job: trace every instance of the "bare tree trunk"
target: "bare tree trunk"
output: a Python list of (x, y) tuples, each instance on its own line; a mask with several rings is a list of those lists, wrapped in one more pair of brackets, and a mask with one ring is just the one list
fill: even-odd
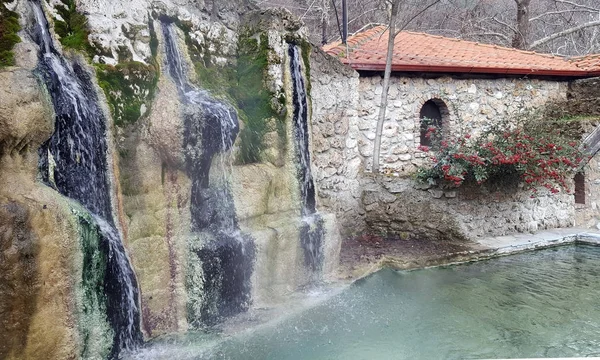
[(512, 47), (519, 49), (526, 49), (528, 44), (527, 44), (529, 32), (530, 25), (529, 20), (530, 15), (529, 12), (529, 5), (531, 0), (515, 0), (517, 7), (517, 31), (514, 36), (512, 42)]
[(389, 27), (388, 30), (389, 31), (388, 44), (386, 60), (386, 65), (384, 75), (382, 94), (377, 125), (375, 141), (374, 147), (372, 172), (375, 173), (379, 172), (379, 163), (381, 140), (382, 130), (386, 112), (389, 86), (393, 56), (394, 45), (394, 41), (396, 34), (395, 27), (396, 19), (397, 19), (400, 0), (393, 0), (392, 4)]
[(327, 31), (329, 7), (328, 6), (328, 0), (322, 0), (321, 7), (321, 31), (322, 29), (321, 37), (321, 41), (322, 45), (328, 44), (327, 43)]

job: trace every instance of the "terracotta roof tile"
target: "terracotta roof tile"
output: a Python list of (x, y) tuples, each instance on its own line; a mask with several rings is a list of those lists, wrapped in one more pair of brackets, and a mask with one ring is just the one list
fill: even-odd
[(586, 71), (590, 71), (599, 72), (600, 70), (600, 54), (595, 54), (593, 55), (589, 55), (573, 58), (572, 57), (571, 62), (581, 69)]
[[(398, 34), (395, 40), (392, 68), (393, 71), (445, 72), (466, 73), (482, 73), (567, 76), (580, 77), (600, 76), (600, 54), (576, 58), (569, 60), (555, 56), (485, 44), (446, 37), (406, 31)], [(387, 50), (388, 35), (385, 26), (378, 26), (349, 37), (346, 46), (338, 42), (326, 45), (322, 48), (330, 54), (339, 57), (341, 61), (358, 70), (367, 70), (382, 71), (385, 67), (385, 57)]]

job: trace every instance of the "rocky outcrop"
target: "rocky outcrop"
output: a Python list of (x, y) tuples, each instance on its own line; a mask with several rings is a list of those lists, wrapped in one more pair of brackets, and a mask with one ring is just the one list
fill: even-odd
[[(188, 111), (181, 101), (176, 85), (169, 76), (163, 47), (159, 45), (155, 60), (163, 66), (150, 114), (136, 123), (120, 129), (117, 143), (123, 227), (129, 252), (138, 277), (141, 292), (143, 329), (147, 337), (186, 330), (191, 326), (198, 326), (198, 319), (192, 319), (190, 311), (205, 301), (201, 293), (205, 278), (198, 257), (208, 234), (192, 232), (191, 195), (192, 179), (186, 166), (185, 128), (184, 119)], [(235, 40), (246, 45), (247, 39), (259, 39), (259, 48), (266, 48), (266, 57), (250, 45), (242, 48), (245, 64), (254, 71), (252, 61), (264, 61), (265, 71), (258, 74), (258, 91), (268, 94), (267, 99), (277, 111), (257, 112), (253, 109), (240, 109), (242, 115), (241, 131), (248, 130), (248, 116), (268, 115), (258, 120), (266, 123), (261, 144), (261, 151), (249, 158), (256, 162), (245, 164), (243, 155), (245, 138), (239, 136), (230, 154), (216, 156), (211, 162), (226, 162), (236, 159), (225, 178), (211, 167), (209, 178), (210, 187), (230, 187), (241, 232), (254, 239), (256, 252), (252, 282), (252, 306), (270, 306), (284, 300), (286, 295), (307, 284), (311, 277), (304, 267), (304, 254), (299, 242), (301, 222), (296, 158), (291, 145), (285, 145), (293, 138), (291, 122), (293, 104), (283, 100), (289, 96), (289, 68), (287, 64), (287, 40), (292, 39), (299, 41), (299, 24), (286, 13), (268, 11), (251, 13), (235, 24), (241, 27), (244, 38)], [(190, 50), (182, 53), (189, 82), (209, 85), (231, 70), (230, 64), (236, 62), (229, 48), (231, 38), (225, 35), (221, 40), (222, 51), (215, 57), (211, 55), (211, 65), (197, 62), (198, 44), (218, 27), (188, 28), (175, 22), (179, 48)], [(325, 262), (323, 266), (326, 280), (334, 277), (341, 243), (335, 215), (323, 214), (324, 226), (328, 239), (324, 246)], [(227, 94), (227, 89), (217, 88), (212, 89), (217, 96)], [(163, 35), (157, 30), (158, 42), (163, 45)], [(205, 78), (207, 73), (213, 74), (212, 78)]]
[[(79, 226), (72, 212), (72, 206), (55, 191), (37, 181), (37, 149), (53, 132), (53, 113), (45, 92), (31, 71), (31, 63), (27, 52), (16, 51), (26, 57), (17, 56), (17, 63), (22, 66), (10, 68), (0, 72), (0, 185), (0, 280), (0, 358), (10, 359), (77, 358), (83, 353), (84, 342), (80, 330), (86, 326), (79, 323), (82, 306), (81, 286), (83, 257), (81, 250)], [(98, 355), (106, 351), (106, 338), (98, 336), (86, 344), (91, 348), (96, 348)]]
[(0, 73), (0, 155), (17, 155), (37, 151), (37, 146), (47, 139), (54, 129), (53, 124), (50, 120), (52, 112), (46, 103), (43, 92), (32, 72), (22, 68), (11, 68)]
[[(190, 195), (191, 181), (184, 171), (182, 106), (179, 102), (177, 89), (174, 82), (161, 75), (150, 114), (136, 123), (122, 129), (118, 142), (118, 170), (121, 190), (119, 194), (123, 215), (122, 222), (129, 253), (136, 273), (141, 292), (142, 328), (146, 337), (153, 337), (168, 333), (187, 331), (185, 275), (187, 252), (186, 241), (190, 234)], [(157, 53), (157, 61), (164, 64), (164, 54), (162, 50)]]

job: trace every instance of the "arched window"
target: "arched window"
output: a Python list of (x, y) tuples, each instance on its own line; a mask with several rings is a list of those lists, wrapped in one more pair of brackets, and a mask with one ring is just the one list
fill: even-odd
[[(420, 145), (425, 146), (431, 146), (433, 136), (440, 137), (442, 134), (442, 117), (444, 113), (448, 113), (446, 106), (443, 101), (436, 99), (431, 99), (424, 103), (420, 111)], [(436, 129), (435, 134), (430, 131), (431, 126)]]

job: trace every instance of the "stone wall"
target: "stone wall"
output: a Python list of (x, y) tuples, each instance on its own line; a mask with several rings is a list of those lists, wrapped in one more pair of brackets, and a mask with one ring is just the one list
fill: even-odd
[(585, 184), (584, 182), (585, 203), (575, 204), (576, 212), (576, 226), (600, 228), (600, 159), (597, 153), (600, 148), (600, 117), (600, 78), (590, 78), (571, 81), (568, 86), (566, 97), (550, 105), (545, 112), (548, 117), (569, 120), (573, 123), (575, 130), (580, 132), (584, 143), (587, 147), (586, 152), (594, 156), (583, 169)]
[(596, 116), (600, 115), (600, 78), (590, 78), (577, 80), (570, 82), (568, 86), (566, 99), (557, 102), (548, 108), (546, 112), (549, 116), (560, 118), (561, 117), (586, 116)]
[[(455, 136), (469, 133), (475, 136), (489, 123), (527, 111), (542, 111), (547, 103), (566, 99), (567, 83), (532, 79), (460, 79), (447, 76), (437, 78), (407, 77), (394, 76), (391, 80), (385, 122), (383, 128), (380, 163), (383, 171), (406, 175), (412, 174), (418, 166), (428, 160), (426, 153), (418, 150), (420, 139), (420, 110), (424, 103), (431, 99), (439, 99), (445, 103), (448, 111), (442, 111), (443, 133)], [(359, 93), (360, 98), (358, 111), (359, 115), (358, 134), (353, 134), (358, 140), (359, 150), (365, 161), (365, 166), (368, 170), (372, 165), (373, 146), (382, 87), (382, 77), (378, 76), (360, 77)]]
[[(320, 206), (336, 213), (344, 227), (344, 235), (366, 231), (393, 234), (400, 237), (469, 239), (577, 225), (595, 226), (600, 218), (600, 201), (594, 189), (600, 185), (600, 162), (594, 157), (586, 169), (586, 204), (575, 206), (573, 194), (552, 195), (544, 193), (531, 199), (531, 193), (513, 185), (506, 187), (477, 187), (446, 191), (437, 189), (417, 190), (410, 177), (418, 167), (429, 161), (427, 154), (419, 150), (420, 126), (419, 112), (423, 104), (430, 99), (442, 100), (446, 107), (442, 108), (444, 135), (456, 136), (469, 133), (475, 136), (493, 122), (531, 113), (548, 113), (549, 109), (565, 108), (562, 104), (578, 103), (576, 115), (596, 115), (594, 79), (566, 82), (535, 79), (500, 78), (454, 78), (447, 76), (432, 78), (410, 76), (392, 77), (388, 108), (383, 130), (381, 162), (383, 171), (389, 175), (374, 176), (368, 172), (372, 164), (373, 147), (381, 90), (382, 77), (361, 75), (319, 51), (314, 51), (311, 57), (312, 109), (312, 148)], [(595, 126), (588, 124), (583, 132), (590, 133)], [(559, 114), (566, 117), (573, 112)]]
[(585, 204), (575, 204), (576, 212), (576, 219), (575, 224), (580, 227), (586, 227), (591, 228), (593, 227), (600, 228), (600, 160), (598, 156), (595, 156), (587, 165), (584, 169), (585, 183)]
[[(575, 204), (576, 212), (576, 225), (583, 227), (593, 227), (600, 228), (600, 157), (596, 154), (587, 164), (583, 169), (583, 172), (585, 181), (584, 186), (585, 202)], [(580, 121), (584, 135), (584, 139), (594, 132), (600, 124), (600, 119), (597, 117)], [(598, 148), (596, 145), (594, 149)]]
[(404, 239), (408, 238), (438, 240), (472, 240), (487, 236), (499, 236), (513, 233), (532, 232), (544, 229), (573, 226), (575, 217), (574, 200), (572, 195), (564, 194), (552, 195), (545, 192), (532, 198), (530, 192), (521, 190), (516, 184), (496, 187), (464, 186), (458, 189), (448, 190), (433, 189), (423, 190), (415, 188), (412, 180), (386, 176), (364, 176), (362, 184), (364, 191), (362, 200), (366, 213), (366, 220), (371, 231)]
[(359, 134), (357, 109), (359, 102), (358, 86), (359, 82), (358, 73), (343, 65), (336, 59), (315, 48), (310, 56), (311, 66), (310, 72), (312, 112), (311, 125), (313, 165), (318, 198), (320, 208), (336, 214), (341, 225), (344, 235), (348, 235), (353, 231), (359, 231), (364, 224), (360, 202), (361, 191), (359, 178), (363, 171), (363, 160), (358, 152), (358, 139)]

